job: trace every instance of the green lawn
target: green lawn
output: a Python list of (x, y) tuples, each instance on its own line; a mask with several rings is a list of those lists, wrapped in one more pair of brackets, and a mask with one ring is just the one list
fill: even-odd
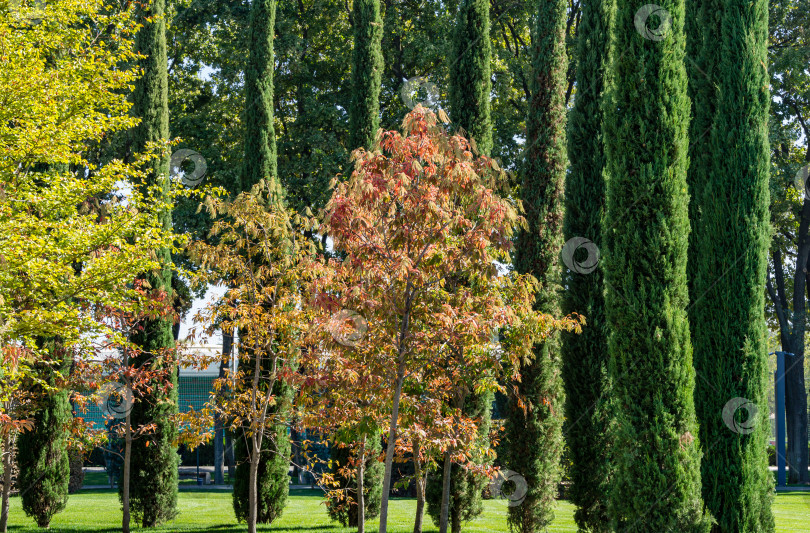
[[(180, 514), (176, 521), (151, 531), (161, 532), (192, 531), (240, 532), (247, 530), (244, 526), (235, 524), (232, 513), (230, 492), (182, 491), (179, 496)], [(66, 510), (55, 517), (51, 525), (51, 532), (80, 532), (95, 533), (120, 531), (120, 509), (116, 493), (107, 491), (87, 491), (71, 496)], [(323, 531), (349, 533), (353, 529), (337, 527), (328, 519), (317, 491), (294, 491), (283, 517), (278, 523), (262, 530), (283, 533), (309, 531)], [(778, 533), (806, 532), (810, 508), (810, 492), (802, 493), (784, 493), (777, 496), (775, 508)], [(484, 514), (463, 528), (464, 533), (506, 532), (505, 518), (505, 501), (486, 501)], [(388, 529), (394, 533), (411, 533), (415, 501), (411, 499), (397, 499), (392, 501), (392, 515)], [(20, 507), (19, 498), (12, 498), (9, 532), (40, 531), (31, 519), (25, 517)], [(572, 516), (573, 508), (568, 502), (561, 501), (558, 506), (557, 517), (548, 532), (576, 532)], [(432, 522), (426, 517), (425, 532), (435, 532)], [(376, 531), (373, 523), (368, 533)]]

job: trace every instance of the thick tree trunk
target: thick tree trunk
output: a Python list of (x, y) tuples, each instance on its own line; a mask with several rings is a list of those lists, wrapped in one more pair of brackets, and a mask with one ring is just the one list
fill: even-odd
[(786, 462), (788, 469), (788, 484), (802, 484), (810, 482), (810, 471), (808, 471), (808, 436), (807, 399), (804, 376), (804, 338), (788, 340), (783, 338), (783, 349), (795, 355), (786, 357), (785, 387), (786, 432), (787, 438)]
[(357, 502), (358, 508), (357, 515), (358, 533), (365, 533), (365, 508), (364, 485), (365, 464), (366, 458), (365, 450), (366, 436), (364, 435), (362, 441), (357, 469)]
[(420, 458), (421, 448), (420, 444), (417, 439), (413, 444), (413, 461), (414, 465), (417, 500), (416, 514), (415, 519), (413, 533), (422, 533), (423, 522), (425, 502), (426, 476), (422, 471), (422, 466)]
[(451, 455), (451, 450), (445, 451), (443, 480), (442, 491), (442, 497), (440, 521), (440, 533), (447, 533), (448, 529), (449, 513), (449, 504), (452, 466)]
[[(787, 447), (788, 484), (810, 483), (810, 473), (808, 469), (808, 438), (807, 397), (804, 378), (804, 334), (806, 327), (806, 294), (810, 289), (807, 285), (807, 274), (798, 268), (794, 274), (792, 308), (789, 304), (786, 292), (786, 282), (782, 253), (778, 249), (772, 252), (773, 280), (769, 277), (766, 286), (771, 300), (775, 308), (780, 327), (782, 349), (795, 355), (786, 357), (785, 395)], [(801, 214), (801, 221), (798, 234), (797, 264), (810, 265), (810, 200), (805, 199)]]
[(0, 513), (0, 533), (6, 533), (8, 520), (10, 495), (12, 479), (13, 438), (10, 432), (4, 436), (3, 441), (2, 453), (3, 475), (2, 503)]

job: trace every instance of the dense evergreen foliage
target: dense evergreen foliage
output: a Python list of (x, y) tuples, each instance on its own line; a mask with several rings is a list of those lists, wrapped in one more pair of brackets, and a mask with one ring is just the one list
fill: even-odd
[[(349, 497), (340, 501), (328, 500), (327, 505), (327, 510), (331, 518), (346, 527), (357, 527), (358, 523), (357, 490), (357, 477), (350, 478), (342, 476), (337, 473), (339, 465), (346, 465), (351, 457), (351, 450), (347, 446), (341, 447), (334, 444), (330, 448), (330, 457), (335, 478), (345, 490), (345, 495)], [(382, 491), (382, 483), (384, 472), (384, 465), (378, 459), (382, 451), (382, 441), (377, 438), (368, 438), (366, 444), (366, 462), (363, 475), (365, 519), (371, 520), (379, 516)]]
[(349, 136), (350, 150), (363, 147), (368, 149), (372, 146), (379, 124), (381, 78), (383, 70), (383, 60), (381, 46), (383, 31), (380, 9), (380, 0), (353, 0), (352, 22), (354, 29), (354, 41), (352, 69), (352, 101), (350, 111)]
[[(178, 457), (175, 444), (178, 429), (168, 417), (177, 412), (177, 372), (170, 371), (170, 387), (166, 393), (162, 387), (155, 387), (150, 394), (136, 399), (131, 414), (133, 429), (154, 423), (154, 430), (147, 437), (135, 439), (132, 446), (132, 467), (130, 483), (130, 500), (132, 514), (148, 527), (170, 520), (176, 515), (178, 472)], [(149, 142), (166, 142), (169, 137), (168, 122), (169, 118), (166, 39), (165, 0), (155, 0), (138, 8), (139, 19), (143, 25), (136, 38), (136, 49), (144, 56), (140, 63), (144, 75), (135, 83), (132, 114), (143, 119), (134, 131), (132, 146), (133, 152), (143, 152)], [(175, 346), (173, 331), (173, 317), (167, 316), (145, 321), (131, 337), (142, 352), (132, 359), (133, 366), (147, 364), (156, 369), (163, 356)], [(166, 248), (155, 251), (165, 269), (145, 275), (145, 279), (156, 294), (165, 294), (170, 301), (172, 296), (170, 252)], [(158, 185), (168, 192), (169, 158), (166, 154), (154, 161), (145, 186)], [(164, 227), (168, 229), (172, 225), (171, 212), (165, 211), (162, 215)]]
[[(274, 430), (265, 432), (262, 447), (262, 455), (259, 465), (257, 480), (257, 523), (271, 524), (282, 515), (289, 493), (289, 460), (291, 448), (287, 425), (277, 425)], [(237, 461), (233, 485), (233, 506), (237, 520), (246, 521), (248, 517), (249, 471), (247, 440), (241, 434), (234, 437), (234, 455)]]
[[(483, 510), (483, 492), (489, 481), (485, 476), (473, 472), (457, 464), (451, 463), (449, 510), (448, 525), (451, 533), (459, 533), (462, 529), (462, 524), (471, 520), (480, 515)], [(464, 401), (463, 410), (466, 416), (480, 419), (478, 437), (480, 443), (488, 443), (488, 435), (491, 423), (491, 407), (495, 397), (492, 393), (469, 394)], [(437, 469), (428, 476), (425, 495), (427, 512), (437, 527), (440, 525), (441, 517), (442, 494), (444, 473), (444, 462), (442, 461)]]
[[(534, 309), (557, 316), (559, 312), (560, 265), (559, 256), (562, 245), (563, 195), (566, 166), (566, 108), (565, 101), (567, 60), (565, 46), (566, 0), (537, 3), (532, 41), (532, 70), (530, 74), (531, 97), (527, 119), (527, 145), (520, 191), (528, 227), (518, 235), (514, 263), (516, 271), (533, 275), (539, 282)], [(562, 410), (563, 404), (559, 339), (555, 335), (535, 347), (535, 359), (520, 369), (521, 380), (512, 384), (507, 410), (503, 464), (526, 479), (528, 490), (525, 500), (519, 505), (509, 507), (508, 523), (513, 531), (532, 533), (544, 530), (552, 520), (557, 487), (561, 475), (560, 458), (562, 451), (562, 418), (556, 414)]]
[(694, 373), (686, 309), (688, 301), (686, 267), (689, 227), (686, 183), (689, 106), (684, 58), (684, 1), (667, 0), (640, 13), (637, 3), (618, 0), (604, 119), (607, 162), (607, 211), (604, 231), (605, 255), (606, 318), (610, 328), (609, 349), (615, 429), (612, 436), (614, 472), (611, 482), (610, 516), (616, 531), (707, 531), (708, 525), (700, 495), (700, 450), (694, 404)]
[(491, 89), (491, 56), (489, 0), (461, 0), (455, 25), (450, 70), (450, 117), (453, 124), (464, 129), (468, 137), (475, 141), (481, 154), (489, 155), (492, 149)]
[[(592, 272), (576, 272), (564, 267), (562, 309), (565, 314), (578, 313), (586, 317), (587, 322), (580, 334), (562, 333), (562, 373), (566, 392), (564, 433), (568, 446), (570, 461), (569, 475), (572, 482), (567, 497), (576, 505), (575, 518), (578, 526), (585, 531), (604, 531), (608, 529), (606, 481), (610, 470), (607, 449), (606, 427), (610, 414), (605, 409), (606, 380), (608, 363), (602, 268), (598, 262)], [(582, 16), (578, 28), (578, 42), (577, 85), (573, 107), (569, 115), (568, 146), (570, 170), (566, 178), (564, 233), (565, 239), (584, 238), (592, 242), (598, 251), (602, 244), (602, 227), (605, 205), (605, 161), (601, 106), (608, 56), (614, 0), (585, 0), (582, 7)], [(577, 255), (570, 258), (579, 262), (585, 259)]]
[[(699, 128), (708, 124), (711, 129), (700, 146), (706, 146), (709, 156), (695, 154), (693, 212), (699, 215), (693, 222), (693, 282), (692, 323), (695, 369), (700, 378), (696, 382), (696, 409), (700, 425), (700, 441), (705, 451), (701, 467), (704, 503), (717, 522), (712, 528), (716, 533), (774, 531), (774, 522), (770, 507), (773, 481), (767, 467), (767, 444), (771, 427), (768, 420), (768, 346), (764, 309), (767, 254), (770, 242), (768, 109), (769, 105), (768, 74), (763, 66), (767, 58), (768, 1), (743, 2), (735, 0), (724, 3), (722, 12), (711, 2), (701, 8), (699, 20), (713, 31), (706, 33), (697, 55), (706, 62), (715, 60), (711, 83), (703, 78), (703, 73), (691, 73), (698, 87), (714, 86), (696, 93), (694, 124)], [(757, 407), (753, 412), (734, 404), (727, 413), (728, 402), (741, 398)]]
[(281, 200), (281, 191), (277, 187), (278, 182), (276, 140), (273, 111), (274, 47), (276, 0), (260, 0), (252, 3), (250, 18), (249, 42), (249, 58), (245, 70), (245, 112), (244, 163), (241, 184), (241, 191), (250, 191), (253, 185), (264, 179), (276, 187), (271, 193), (276, 195), (275, 201)]
[[(40, 384), (31, 383), (30, 391), (37, 396), (36, 409), (32, 418), (33, 429), (19, 434), (17, 444), (18, 485), (23, 509), (27, 515), (35, 519), (40, 527), (47, 528), (53, 516), (64, 509), (67, 504), (70, 474), (69, 458), (67, 446), (67, 427), (72, 417), (68, 390), (49, 391)], [(40, 346), (49, 361), (37, 365), (37, 377), (50, 387), (58, 387), (69, 367), (69, 361), (58, 348), (58, 344), (53, 338), (41, 342)]]

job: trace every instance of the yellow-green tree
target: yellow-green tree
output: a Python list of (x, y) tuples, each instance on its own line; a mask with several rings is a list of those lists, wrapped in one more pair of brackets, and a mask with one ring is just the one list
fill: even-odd
[[(155, 202), (152, 189), (135, 190), (132, 184), (150, 158), (137, 156), (131, 165), (115, 160), (101, 164), (93, 162), (88, 154), (110, 134), (133, 127), (138, 121), (130, 116), (126, 93), (137, 74), (121, 66), (133, 63), (132, 34), (136, 26), (129, 11), (115, 11), (103, 0), (58, 0), (46, 3), (14, 2), (11, 9), (0, 9), (0, 49), (13, 52), (0, 55), (0, 195), (0, 295), (0, 344), (6, 354), (22, 350), (26, 364), (15, 368), (26, 375), (38, 363), (47, 362), (44, 353), (36, 348), (36, 338), (58, 338), (64, 350), (71, 350), (111, 332), (98, 311), (111, 307), (134, 310), (144, 303), (129, 283), (139, 274), (158, 266), (149, 250), (170, 246), (173, 238), (159, 222), (156, 212), (170, 203), (170, 198)], [(12, 393), (26, 393), (25, 386), (3, 391), (0, 403), (4, 459), (22, 422), (36, 414), (23, 406), (35, 406), (37, 402), (21, 402)], [(2, 373), (9, 376), (12, 358), (2, 357)], [(59, 394), (55, 386), (46, 385), (39, 392), (43, 395)]]

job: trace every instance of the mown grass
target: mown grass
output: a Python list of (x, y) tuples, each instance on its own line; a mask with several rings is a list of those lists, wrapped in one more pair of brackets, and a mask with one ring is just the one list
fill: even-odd
[[(176, 520), (150, 531), (165, 533), (178, 531), (189, 532), (212, 532), (231, 533), (246, 531), (246, 526), (235, 523), (231, 506), (231, 494), (226, 492), (184, 490), (179, 493), (179, 515)], [(65, 510), (53, 518), (50, 531), (57, 533), (67, 532), (100, 533), (120, 531), (121, 514), (117, 494), (110, 490), (94, 490), (72, 495)], [(328, 519), (319, 492), (310, 490), (296, 490), (291, 492), (291, 497), (283, 517), (271, 526), (264, 526), (259, 530), (286, 533), (318, 532), (350, 533), (353, 529), (339, 527)], [(808, 531), (810, 512), (810, 493), (778, 493), (774, 508), (778, 533), (796, 533)], [(506, 532), (506, 503), (502, 501), (486, 501), (484, 514), (463, 528), (464, 533)], [(396, 499), (392, 502), (389, 529), (392, 533), (412, 533), (415, 504), (414, 499)], [(556, 533), (574, 533), (576, 529), (573, 519), (573, 506), (565, 501), (559, 501), (556, 516), (548, 531)], [(21, 510), (19, 498), (12, 498), (9, 531), (14, 532), (42, 531)], [(426, 515), (424, 533), (438, 531)], [(376, 521), (367, 526), (368, 533), (376, 532)]]

